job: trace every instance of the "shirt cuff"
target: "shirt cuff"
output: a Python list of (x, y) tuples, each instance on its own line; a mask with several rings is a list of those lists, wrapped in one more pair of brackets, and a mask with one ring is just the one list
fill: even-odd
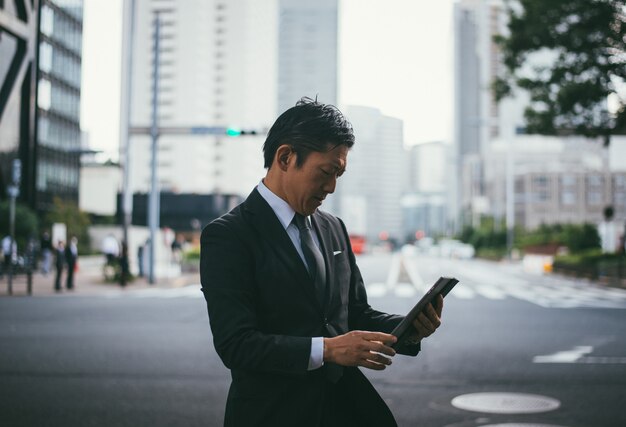
[(311, 351), (308, 366), (308, 370), (314, 370), (319, 368), (323, 366), (323, 350), (324, 348), (323, 337), (313, 337), (311, 340)]

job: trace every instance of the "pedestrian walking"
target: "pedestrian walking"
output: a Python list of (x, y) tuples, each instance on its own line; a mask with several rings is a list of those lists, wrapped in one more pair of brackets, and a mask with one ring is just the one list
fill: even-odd
[(41, 269), (42, 274), (47, 275), (50, 271), (51, 267), (52, 253), (53, 251), (52, 242), (49, 232), (45, 231), (42, 236), (40, 241), (41, 259), (42, 262)]
[(118, 259), (119, 255), (119, 246), (117, 240), (111, 232), (103, 239), (101, 249), (105, 256), (107, 265), (114, 265), (114, 262)]
[(77, 239), (74, 235), (70, 241), (70, 242), (65, 249), (65, 257), (67, 266), (66, 288), (71, 291), (74, 287), (74, 274), (77, 264), (78, 256), (77, 243)]
[(0, 278), (4, 274), (8, 274), (12, 263), (13, 259), (17, 252), (17, 245), (15, 241), (10, 237), (12, 236), (6, 235), (2, 240), (2, 250), (4, 258), (3, 263), (2, 273), (0, 274)]
[(139, 245), (137, 252), (138, 263), (139, 277), (144, 277), (144, 245)]
[(55, 249), (55, 261), (56, 275), (55, 279), (54, 288), (56, 292), (61, 292), (61, 278), (62, 274), (65, 264), (65, 246), (63, 241), (59, 240)]

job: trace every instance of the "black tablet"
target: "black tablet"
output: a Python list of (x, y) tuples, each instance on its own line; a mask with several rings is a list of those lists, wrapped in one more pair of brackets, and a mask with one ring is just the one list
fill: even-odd
[(404, 343), (415, 330), (412, 325), (414, 320), (426, 307), (430, 303), (434, 301), (440, 293), (444, 298), (458, 282), (458, 279), (447, 277), (440, 277), (434, 285), (429, 290), (411, 310), (404, 319), (391, 333), (399, 339), (391, 347), (395, 349)]

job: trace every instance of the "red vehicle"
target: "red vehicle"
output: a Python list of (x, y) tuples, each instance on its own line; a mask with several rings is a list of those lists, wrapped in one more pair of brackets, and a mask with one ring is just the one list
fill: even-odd
[(353, 252), (358, 255), (364, 253), (366, 249), (366, 239), (364, 236), (350, 235), (350, 241), (352, 248)]

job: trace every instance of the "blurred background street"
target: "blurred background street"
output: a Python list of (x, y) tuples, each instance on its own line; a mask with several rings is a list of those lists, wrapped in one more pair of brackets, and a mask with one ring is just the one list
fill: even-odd
[[(368, 287), (372, 306), (395, 313), (407, 312), (419, 296), (441, 273), (461, 278), (461, 282), (445, 300), (444, 323), (438, 334), (424, 341), (422, 353), (416, 358), (397, 356), (390, 367), (382, 372), (366, 372), (396, 415), (400, 426), (469, 426), (513, 423), (517, 425), (594, 426), (622, 426), (626, 422), (624, 389), (626, 385), (626, 337), (622, 331), (626, 316), (626, 291), (559, 277), (544, 277), (524, 272), (521, 264), (449, 259), (421, 254), (411, 247), (400, 252), (363, 255), (358, 260)], [(137, 283), (122, 291), (100, 283), (100, 293), (81, 294), (80, 285), (73, 295), (0, 298), (0, 412), (5, 426), (73, 425), (97, 426), (221, 426), (230, 376), (213, 349), (205, 304), (197, 283), (186, 286), (145, 287)], [(450, 403), (457, 396), (478, 392), (522, 393), (555, 398), (561, 406), (545, 413), (525, 413), (522, 407), (510, 414), (462, 410)]]

